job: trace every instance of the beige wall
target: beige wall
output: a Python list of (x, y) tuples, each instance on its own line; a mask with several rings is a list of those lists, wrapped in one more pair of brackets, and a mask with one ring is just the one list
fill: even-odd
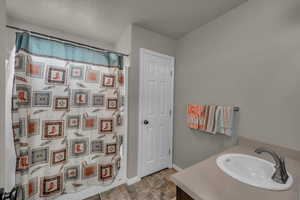
[[(115, 50), (126, 54), (130, 54), (131, 50), (131, 46), (132, 26), (130, 25), (125, 29), (118, 40), (115, 45)], [(128, 137), (125, 137), (124, 140), (124, 144), (127, 144), (126, 148), (127, 148), (124, 152), (126, 154), (124, 158), (126, 159), (128, 157)], [(125, 66), (130, 66), (130, 56), (126, 58), (124, 58), (124, 62)], [(126, 129), (128, 133), (128, 127), (125, 125), (128, 124), (128, 119), (127, 115), (124, 119), (124, 126), (125, 124), (124, 130)], [(125, 88), (126, 96), (128, 96), (128, 79), (126, 79), (125, 82)], [(125, 169), (127, 174), (128, 168), (128, 164), (127, 160), (123, 160), (124, 162), (122, 163), (127, 163), (127, 168)], [(128, 77), (128, 69), (125, 69), (125, 76)], [(126, 109), (124, 111), (126, 116), (127, 114), (128, 116), (128, 110)], [(125, 106), (126, 106), (128, 102), (129, 101), (125, 102)]]
[(119, 39), (116, 43), (115, 46), (116, 51), (121, 52), (126, 54), (130, 54), (131, 50), (132, 36), (132, 27), (131, 25), (129, 26), (124, 30)]
[(176, 41), (169, 38), (136, 25), (130, 25), (123, 33), (120, 37), (116, 44), (116, 50), (125, 53), (130, 54), (130, 66), (128, 70), (128, 141), (128, 149), (127, 174), (128, 178), (132, 178), (137, 176), (138, 162), (138, 129), (139, 121), (138, 117), (139, 83), (139, 49), (144, 48), (172, 56), (175, 56)]
[[(0, 55), (0, 92), (1, 96), (5, 95), (5, 60), (7, 53), (7, 33), (5, 28), (6, 22), (6, 11), (5, 0), (0, 0), (0, 50), (1, 48)], [(4, 187), (4, 166), (3, 162), (4, 158), (4, 143), (3, 145), (4, 137), (4, 125), (5, 119), (4, 115), (5, 109), (4, 105), (4, 100), (3, 98), (0, 102), (0, 114), (1, 112), (0, 119), (0, 187)]]
[(132, 36), (131, 59), (131, 66), (129, 69), (129, 74), (128, 109), (129, 113), (128, 122), (128, 176), (129, 178), (137, 176), (138, 136), (138, 127), (139, 123), (138, 114), (139, 80), (139, 49), (144, 48), (148, 49), (164, 54), (175, 56), (176, 41), (169, 38), (135, 25), (132, 25)]
[(207, 157), (215, 152), (221, 151), (229, 143), (228, 138), (220, 136), (214, 136), (193, 132), (185, 126), (185, 107), (187, 103), (232, 104), (240, 106), (240, 121), (238, 131), (239, 135), (269, 143), (279, 145), (300, 151), (300, 131), (299, 127), (300, 115), (300, 0), (251, 0), (212, 22), (190, 33), (180, 40), (176, 55), (177, 62), (175, 76), (175, 153), (174, 162), (181, 167), (187, 167)]

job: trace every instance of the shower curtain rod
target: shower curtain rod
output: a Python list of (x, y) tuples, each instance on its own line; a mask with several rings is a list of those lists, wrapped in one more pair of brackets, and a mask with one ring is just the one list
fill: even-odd
[(49, 35), (33, 31), (31, 31), (21, 28), (9, 25), (6, 25), (7, 28), (13, 29), (18, 31), (27, 32), (31, 34), (40, 36), (53, 39), (56, 40), (65, 42), (73, 44), (77, 46), (85, 47), (87, 48), (94, 49), (100, 51), (110, 52), (118, 54), (124, 56), (128, 56), (130, 55), (126, 54), (120, 52), (114, 51), (107, 49), (97, 47), (81, 43), (65, 39)]

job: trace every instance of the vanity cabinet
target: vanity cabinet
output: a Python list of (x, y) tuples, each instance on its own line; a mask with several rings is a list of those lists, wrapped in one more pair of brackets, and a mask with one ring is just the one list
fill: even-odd
[(181, 189), (177, 186), (176, 189), (176, 200), (193, 200), (193, 198), (191, 197)]

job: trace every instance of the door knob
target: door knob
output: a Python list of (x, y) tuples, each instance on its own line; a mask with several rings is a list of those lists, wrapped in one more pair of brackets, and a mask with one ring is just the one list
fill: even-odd
[(150, 123), (149, 122), (148, 120), (144, 120), (144, 124), (146, 125)]

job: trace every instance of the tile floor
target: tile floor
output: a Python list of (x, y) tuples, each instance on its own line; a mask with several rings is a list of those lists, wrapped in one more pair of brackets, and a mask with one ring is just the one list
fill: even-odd
[(145, 177), (139, 182), (135, 184), (129, 186), (125, 185), (122, 185), (111, 190), (94, 196), (84, 200), (176, 200), (176, 188), (175, 184), (171, 182), (170, 177), (172, 174), (176, 173), (176, 169), (167, 169)]

